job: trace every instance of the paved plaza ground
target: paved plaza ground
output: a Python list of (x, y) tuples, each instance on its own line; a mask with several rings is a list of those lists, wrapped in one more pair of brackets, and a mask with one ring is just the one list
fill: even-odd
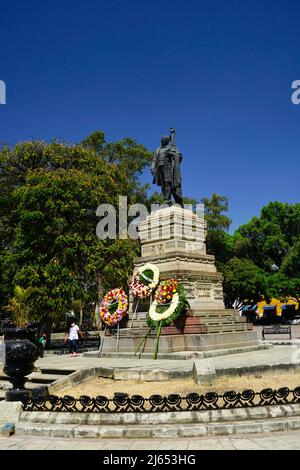
[[(116, 439), (66, 438), (34, 436), (17, 434), (8, 438), (0, 437), (0, 450), (97, 450), (101, 451), (110, 450), (190, 450), (300, 450), (300, 430), (277, 432), (258, 434), (235, 434), (231, 436), (212, 436), (197, 438), (181, 437), (174, 439), (167, 438), (163, 439), (158, 438), (146, 439)], [(193, 358), (183, 360), (179, 359), (170, 360), (162, 359), (155, 361), (151, 359), (122, 358), (84, 357), (81, 353), (78, 357), (72, 358), (67, 355), (56, 355), (50, 354), (37, 361), (36, 366), (47, 369), (52, 368), (63, 369), (72, 371), (92, 367), (115, 368), (119, 370), (137, 369), (148, 372), (164, 371), (168, 374), (172, 371), (183, 373), (192, 370), (194, 362)], [(231, 374), (234, 368), (236, 373), (243, 373), (244, 369), (274, 366), (280, 366), (284, 369), (289, 365), (300, 365), (300, 325), (293, 325), (293, 340), (274, 339), (281, 344), (272, 346), (268, 349), (264, 349), (221, 356), (212, 357), (215, 369)], [(261, 327), (255, 328), (260, 335)], [(200, 358), (196, 361), (206, 361)]]
[[(159, 359), (155, 360), (149, 359), (145, 359), (114, 357), (111, 358), (85, 357), (81, 354), (76, 357), (69, 357), (69, 355), (47, 355), (36, 362), (36, 367), (51, 368), (60, 368), (73, 370), (77, 370), (81, 368), (94, 367), (129, 369), (151, 370), (180, 371), (182, 372), (189, 371), (193, 368), (194, 358), (181, 360), (182, 359)], [(269, 366), (276, 365), (300, 364), (300, 340), (299, 343), (276, 346), (266, 349), (214, 357), (211, 358), (214, 364), (216, 370), (220, 370), (229, 371), (235, 369), (237, 370), (249, 367)], [(199, 361), (206, 359), (198, 358)]]
[(0, 438), (0, 450), (89, 450), (97, 450), (101, 451), (110, 450), (150, 450), (190, 450), (293, 450), (300, 450), (300, 431), (293, 431), (291, 432), (278, 433), (274, 432), (269, 434), (234, 435), (234, 437), (224, 437), (220, 436), (216, 437), (192, 438), (166, 439), (162, 440), (158, 439), (144, 440), (146, 439), (128, 439), (124, 440), (116, 439), (83, 439), (75, 438), (71, 439), (25, 436), (12, 436), (8, 438)]

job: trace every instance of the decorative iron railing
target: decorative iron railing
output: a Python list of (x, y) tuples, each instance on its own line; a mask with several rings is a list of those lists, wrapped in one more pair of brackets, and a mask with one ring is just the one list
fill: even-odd
[(95, 412), (105, 413), (150, 412), (198, 411), (203, 410), (213, 410), (252, 407), (274, 405), (295, 404), (300, 403), (300, 386), (292, 390), (285, 388), (281, 388), (277, 390), (265, 389), (260, 392), (255, 392), (252, 390), (246, 390), (242, 392), (227, 391), (222, 396), (214, 392), (210, 392), (204, 395), (200, 395), (196, 393), (191, 393), (184, 397), (177, 394), (173, 394), (168, 396), (153, 395), (148, 398), (136, 395), (129, 397), (125, 394), (120, 394), (111, 399), (103, 396), (98, 396), (94, 398), (87, 396), (82, 396), (77, 399), (71, 396), (60, 397), (52, 395), (46, 397), (36, 396), (29, 400), (23, 403), (23, 411), (71, 412), (84, 412), (88, 413)]

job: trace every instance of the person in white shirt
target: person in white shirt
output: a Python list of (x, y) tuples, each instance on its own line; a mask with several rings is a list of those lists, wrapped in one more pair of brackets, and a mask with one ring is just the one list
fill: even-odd
[(70, 356), (71, 357), (73, 357), (78, 356), (77, 351), (78, 343), (80, 335), (81, 337), (81, 332), (79, 327), (75, 322), (75, 321), (72, 317), (68, 322), (68, 330), (65, 335), (65, 343), (67, 343), (69, 348)]

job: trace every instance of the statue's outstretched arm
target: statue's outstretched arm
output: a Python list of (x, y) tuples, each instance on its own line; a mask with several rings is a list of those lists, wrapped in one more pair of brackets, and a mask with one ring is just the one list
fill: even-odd
[(170, 128), (170, 141), (172, 145), (176, 146), (175, 141), (175, 130), (174, 128)]

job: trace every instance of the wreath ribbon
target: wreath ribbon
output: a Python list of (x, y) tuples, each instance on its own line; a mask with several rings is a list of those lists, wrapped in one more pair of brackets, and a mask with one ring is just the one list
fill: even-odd
[(100, 305), (107, 307), (117, 304), (121, 301), (119, 300), (114, 301), (109, 303), (103, 303)]
[(152, 279), (147, 276), (142, 272), (141, 271), (140, 275), (142, 278), (151, 283), (153, 280), (154, 279)]
[[(129, 285), (131, 289), (133, 296), (139, 299), (144, 299), (150, 296), (153, 290), (157, 285), (159, 281), (159, 270), (154, 264), (148, 263), (139, 268), (133, 275)], [(153, 275), (153, 278), (151, 278), (144, 273), (148, 271), (151, 271)], [(144, 284), (141, 279), (146, 281)]]

